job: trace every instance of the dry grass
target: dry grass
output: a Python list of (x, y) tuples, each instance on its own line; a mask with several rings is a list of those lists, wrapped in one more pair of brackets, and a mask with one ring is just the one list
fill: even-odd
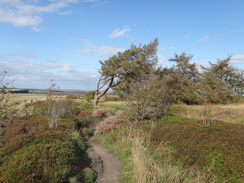
[(15, 94), (11, 95), (10, 102), (14, 103), (12, 102), (27, 101), (32, 101), (30, 100), (36, 101), (45, 100), (46, 98), (46, 94), (34, 94), (28, 93), (30, 94)]
[(139, 134), (141, 133), (136, 134), (136, 130), (132, 131), (133, 138), (129, 137), (132, 141), (131, 151), (132, 153), (132, 161), (134, 169), (134, 174), (135, 182), (146, 183), (150, 182), (151, 183), (166, 182), (170, 183), (172, 182), (177, 183), (181, 182), (188, 183), (196, 183), (211, 182), (215, 181), (207, 180), (204, 176), (199, 174), (194, 176), (179, 163), (174, 163), (172, 153), (173, 149), (166, 144), (162, 144), (162, 146), (158, 146), (152, 149), (150, 140), (150, 136)]
[[(207, 107), (211, 109), (210, 113), (211, 111), (212, 118), (226, 122), (236, 124), (240, 124), (244, 125), (244, 104), (242, 103), (238, 103), (240, 104), (234, 104), (222, 105), (216, 104), (218, 105), (207, 105), (211, 107)], [(202, 113), (205, 109), (206, 111), (206, 105), (176, 105), (172, 107), (171, 112), (174, 114), (184, 117), (194, 119), (202, 119)]]
[[(119, 150), (116, 154), (122, 161), (123, 166), (121, 176), (121, 182), (125, 182), (127, 183), (132, 182), (149, 183), (157, 183), (161, 182), (168, 183), (181, 183), (179, 182), (188, 183), (197, 183), (214, 182), (214, 177), (210, 180), (198, 171), (197, 173), (193, 173), (192, 171), (185, 168), (181, 164), (174, 161), (173, 154), (173, 150), (170, 146), (166, 144), (162, 144), (159, 146), (153, 146), (150, 137), (150, 130), (154, 125), (153, 123), (148, 131), (148, 133), (143, 131), (135, 126), (131, 125), (127, 126), (121, 126), (121, 128), (117, 128), (116, 131), (112, 132), (106, 136), (101, 136), (106, 144), (113, 144), (112, 146)], [(112, 140), (110, 143), (108, 140)], [(112, 139), (116, 139), (115, 141)]]

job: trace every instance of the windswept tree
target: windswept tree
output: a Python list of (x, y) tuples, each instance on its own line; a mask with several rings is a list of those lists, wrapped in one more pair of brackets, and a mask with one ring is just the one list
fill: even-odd
[(231, 56), (228, 57), (222, 60), (218, 59), (216, 64), (209, 62), (210, 66), (210, 67), (206, 68), (208, 67), (201, 66), (203, 70), (202, 76), (201, 87), (202, 94), (206, 98), (208, 102), (215, 103), (223, 103), (234, 102), (239, 99), (240, 99), (240, 97), (244, 92), (244, 77), (242, 73), (236, 68), (232, 66), (231, 66), (230, 62), (231, 60)]
[(190, 63), (191, 60), (193, 56), (189, 55), (184, 52), (180, 55), (176, 54), (174, 58), (169, 59), (169, 61), (177, 63), (174, 66), (168, 69), (166, 68), (162, 68), (156, 72), (160, 75), (160, 77), (164, 78), (165, 82), (174, 90), (174, 94), (177, 101), (183, 102), (189, 104), (195, 104), (200, 103), (200, 97), (198, 94), (198, 88), (199, 74), (196, 63)]
[(99, 71), (100, 75), (99, 82), (98, 80), (97, 88), (95, 92), (94, 105), (97, 105), (100, 98), (107, 93), (109, 89), (116, 87), (122, 83), (128, 82), (133, 80), (144, 74), (149, 72), (153, 69), (156, 64), (158, 60), (156, 55), (157, 51), (158, 40), (156, 38), (155, 40), (146, 45), (141, 45), (137, 46), (132, 44), (130, 49), (128, 49), (123, 52), (119, 52), (115, 55), (104, 61), (100, 61), (101, 67)]

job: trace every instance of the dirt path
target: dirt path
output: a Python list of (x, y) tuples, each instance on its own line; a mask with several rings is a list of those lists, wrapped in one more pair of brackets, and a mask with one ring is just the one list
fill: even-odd
[(118, 177), (119, 175), (120, 166), (120, 162), (113, 154), (109, 153), (99, 144), (92, 138), (91, 137), (88, 141), (88, 142), (92, 147), (93, 150), (92, 151), (88, 153), (88, 155), (92, 161), (92, 168), (98, 173), (98, 177), (96, 181), (96, 183), (118, 183), (119, 181)]

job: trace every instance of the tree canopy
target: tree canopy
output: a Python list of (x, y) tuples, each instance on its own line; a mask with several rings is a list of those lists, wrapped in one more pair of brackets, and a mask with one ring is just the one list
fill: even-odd
[[(98, 82), (97, 87), (95, 94), (94, 105), (97, 105), (99, 100), (103, 95), (107, 93), (108, 90), (115, 87), (124, 82), (149, 72), (156, 64), (158, 60), (156, 55), (157, 51), (158, 40), (156, 38), (155, 40), (149, 43), (150, 44), (135, 46), (137, 45), (132, 44), (130, 49), (128, 49), (123, 52), (119, 52), (115, 55), (104, 61), (100, 61), (101, 67), (99, 71), (100, 75), (100, 78)], [(100, 94), (100, 90), (104, 88), (104, 89)]]
[[(161, 92), (170, 91), (174, 102), (182, 102), (188, 104), (217, 103), (227, 103), (239, 101), (244, 93), (244, 75), (236, 68), (231, 65), (231, 56), (224, 59), (218, 59), (216, 63), (209, 62), (209, 67), (203, 66), (199, 67), (196, 63), (192, 62), (193, 55), (189, 55), (184, 52), (180, 54), (175, 54), (174, 58), (168, 60), (175, 63), (171, 68), (163, 67), (156, 68), (156, 64), (158, 63), (157, 52), (158, 40), (156, 39), (148, 44), (136, 46), (132, 43), (131, 47), (123, 52), (120, 52), (104, 61), (100, 61), (101, 67), (99, 71), (100, 76), (95, 93), (94, 105), (97, 105), (99, 100), (111, 87), (118, 95), (126, 100), (126, 99), (131, 98), (125, 95), (131, 95), (133, 90), (133, 95), (136, 96), (135, 84), (138, 86), (138, 93), (139, 91), (139, 85), (145, 83), (145, 87), (152, 87), (147, 83), (148, 79), (151, 82), (156, 82), (156, 80), (150, 80), (151, 76), (154, 75), (160, 82), (158, 83), (156, 89), (160, 86), (166, 88)], [(140, 91), (144, 91), (143, 87)]]

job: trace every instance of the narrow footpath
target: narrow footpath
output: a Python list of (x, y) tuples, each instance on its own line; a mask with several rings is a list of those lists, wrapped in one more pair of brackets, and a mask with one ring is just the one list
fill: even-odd
[(95, 141), (93, 137), (91, 137), (88, 141), (92, 148), (92, 151), (89, 152), (88, 155), (92, 162), (91, 163), (92, 169), (96, 171), (98, 173), (98, 177), (97, 178), (96, 183), (118, 183), (119, 181), (120, 162), (114, 155), (110, 153), (106, 150), (98, 143)]

